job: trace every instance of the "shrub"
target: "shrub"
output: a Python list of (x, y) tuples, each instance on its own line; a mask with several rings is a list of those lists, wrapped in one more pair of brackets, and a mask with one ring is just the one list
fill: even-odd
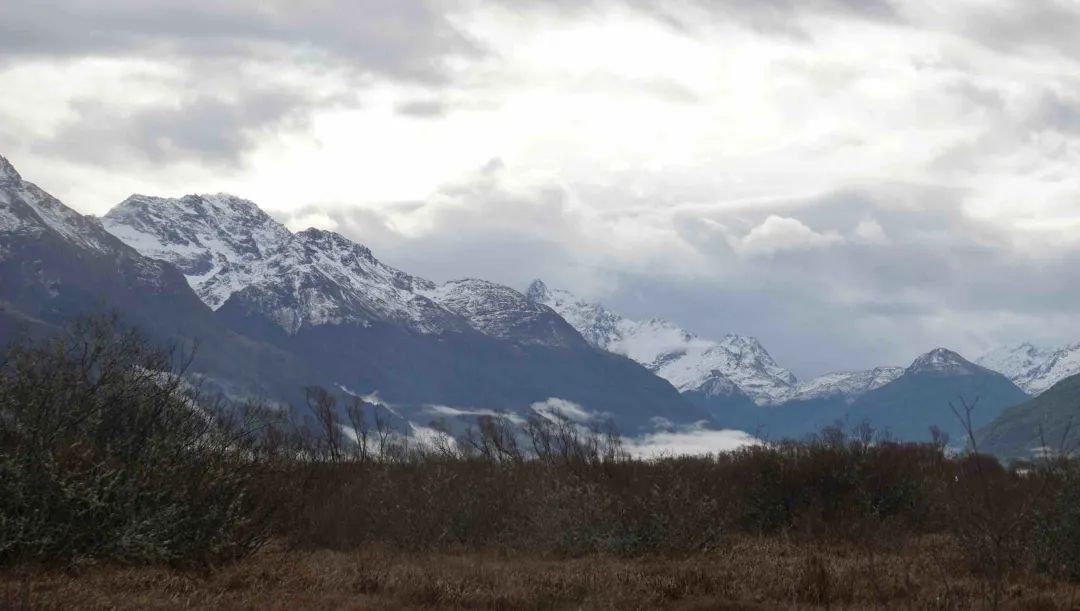
[(21, 560), (57, 562), (89, 557), (131, 562), (203, 563), (242, 555), (254, 548), (264, 531), (259, 509), (249, 504), (246, 493), (256, 465), (245, 459), (241, 439), (198, 401), (197, 395), (180, 377), (184, 364), (173, 352), (154, 348), (136, 332), (120, 328), (112, 318), (87, 318), (76, 322), (64, 333), (42, 344), (19, 343), (8, 350), (0, 369), (0, 564)]

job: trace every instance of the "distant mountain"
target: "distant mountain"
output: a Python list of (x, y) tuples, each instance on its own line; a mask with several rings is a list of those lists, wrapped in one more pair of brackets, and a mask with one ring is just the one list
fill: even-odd
[(748, 399), (759, 404), (771, 404), (781, 402), (794, 392), (797, 380), (791, 372), (779, 366), (755, 338), (731, 334), (718, 341), (701, 338), (665, 320), (636, 321), (611, 312), (601, 305), (580, 299), (567, 291), (550, 289), (543, 281), (536, 280), (529, 287), (526, 293), (530, 301), (551, 307), (579, 331), (589, 343), (599, 348), (629, 357), (670, 382), (681, 392), (692, 392), (708, 397), (730, 397)]
[[(894, 439), (914, 441), (928, 440), (930, 426), (936, 426), (947, 433), (955, 444), (964, 445), (966, 433), (950, 407), (950, 402), (960, 409), (960, 398), (970, 402), (979, 400), (972, 416), (974, 427), (979, 428), (992, 420), (1005, 408), (1026, 401), (1029, 397), (1005, 377), (968, 361), (953, 351), (940, 348), (919, 356), (910, 366), (899, 371), (894, 368), (883, 368), (871, 385), (884, 380), (889, 382), (854, 395), (824, 394), (798, 399), (762, 410), (743, 425), (748, 429), (768, 438), (799, 438), (813, 434), (839, 421), (851, 427), (866, 421), (878, 431), (887, 431)], [(861, 382), (869, 378), (861, 373), (851, 379)]]
[(990, 453), (1006, 459), (1029, 459), (1044, 454), (1064, 451), (1074, 453), (1080, 448), (1080, 375), (1074, 375), (1059, 382), (1032, 400), (1009, 408), (980, 430), (977, 437), (980, 451)]
[(1067, 377), (1080, 374), (1080, 343), (1058, 348), (1039, 347), (1029, 343), (1024, 343), (1019, 345), (999, 347), (980, 357), (976, 362), (983, 366), (1003, 374), (1031, 395), (1037, 396)]
[(382, 264), (367, 248), (333, 232), (310, 229), (294, 234), (250, 202), (230, 195), (189, 195), (178, 199), (132, 196), (105, 215), (104, 227), (143, 254), (167, 261), (181, 270), (196, 293), (232, 329), (290, 352), (337, 384), (359, 394), (375, 393), (401, 411), (420, 410), (433, 404), (466, 410), (526, 410), (533, 403), (555, 398), (576, 402), (591, 412), (607, 414), (628, 430), (651, 428), (653, 420), (687, 424), (707, 417), (679, 395), (673, 387), (630, 360), (595, 348), (554, 311), (509, 288), (481, 280), (461, 280), (440, 285)]
[(1002, 375), (970, 362), (955, 352), (940, 347), (919, 357), (895, 380), (862, 396), (853, 403), (846, 414), (854, 423), (866, 419), (879, 429), (888, 429), (896, 438), (908, 440), (923, 440), (929, 438), (928, 428), (934, 424), (950, 435), (952, 441), (961, 442), (965, 437), (965, 431), (950, 407), (950, 402), (959, 408), (961, 398), (971, 403), (977, 401), (972, 417), (974, 427), (978, 428), (990, 422), (1005, 408), (1024, 402), (1029, 398), (1022, 390)]
[[(580, 299), (568, 291), (549, 288), (542, 280), (535, 280), (525, 292), (531, 301), (549, 306), (560, 314), (594, 346), (629, 357), (670, 382), (690, 401), (711, 415), (718, 425), (755, 432), (770, 429), (802, 435), (812, 425), (829, 424), (860, 396), (893, 382), (906, 371), (901, 367), (880, 367), (868, 370), (831, 373), (803, 382), (798, 381), (791, 372), (777, 364), (765, 348), (753, 337), (730, 334), (718, 341), (701, 338), (668, 321), (656, 318), (638, 322), (610, 311), (601, 304)], [(788, 405), (792, 409), (773, 409)]]

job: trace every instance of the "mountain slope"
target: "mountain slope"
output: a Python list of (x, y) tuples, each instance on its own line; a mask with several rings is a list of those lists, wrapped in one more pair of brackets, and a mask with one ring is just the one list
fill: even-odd
[(1056, 452), (1062, 451), (1075, 452), (1080, 441), (1080, 375), (1075, 375), (1062, 380), (1029, 402), (1011, 407), (1003, 412), (989, 424), (979, 431), (977, 437), (980, 451), (991, 453), (1004, 459), (1024, 458), (1029, 459), (1037, 456), (1045, 451)]
[(530, 301), (513, 289), (480, 280), (455, 281), (440, 286), (383, 264), (366, 248), (332, 232), (311, 229), (293, 234), (249, 202), (229, 195), (201, 195), (173, 199), (132, 196), (105, 216), (105, 227), (143, 252), (174, 263), (220, 320), (241, 333), (278, 346), (351, 391), (363, 394), (375, 393), (405, 413), (432, 403), (472, 409), (526, 410), (533, 403), (556, 397), (578, 403), (591, 412), (610, 414), (627, 429), (649, 428), (654, 417), (684, 424), (705, 418), (703, 413), (682, 399), (673, 387), (630, 360), (592, 347), (552, 309)]
[(1067, 377), (1080, 374), (1080, 343), (1058, 348), (1045, 348), (1024, 343), (1017, 346), (1005, 346), (994, 349), (977, 360), (978, 364), (1003, 374), (1031, 395), (1037, 396)]

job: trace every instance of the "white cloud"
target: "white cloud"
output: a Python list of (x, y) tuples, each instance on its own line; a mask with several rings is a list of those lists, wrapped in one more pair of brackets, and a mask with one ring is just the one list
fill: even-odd
[(588, 423), (594, 419), (594, 415), (590, 413), (579, 404), (563, 399), (553, 397), (541, 402), (536, 402), (531, 405), (531, 409), (543, 417), (553, 422), (560, 422), (565, 419), (578, 424)]
[(687, 455), (701, 455), (722, 453), (750, 445), (760, 444), (761, 442), (745, 432), (736, 430), (711, 430), (698, 427), (693, 427), (682, 430), (659, 432), (624, 440), (624, 446), (632, 455), (645, 458), (654, 458)]
[(733, 245), (739, 253), (750, 256), (767, 256), (786, 251), (795, 251), (826, 247), (842, 242), (843, 238), (834, 232), (820, 233), (816, 232), (797, 219), (774, 215), (770, 215), (763, 223), (753, 228), (748, 234), (734, 241)]
[(880, 245), (888, 243), (889, 239), (883, 227), (875, 219), (865, 219), (856, 226), (854, 233), (855, 237), (863, 243)]
[(515, 424), (524, 424), (527, 420), (511, 412), (502, 412), (489, 409), (463, 408), (456, 408), (448, 406), (435, 404), (425, 405), (426, 410), (433, 415), (458, 417), (467, 416), (486, 416), (496, 418), (504, 418)]

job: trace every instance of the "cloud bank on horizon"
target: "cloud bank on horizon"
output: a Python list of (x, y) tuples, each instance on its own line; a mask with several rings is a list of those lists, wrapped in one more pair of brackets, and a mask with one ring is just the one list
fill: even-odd
[(706, 337), (732, 331), (758, 336), (778, 359), (802, 376), (872, 364), (903, 364), (931, 347), (947, 345), (972, 355), (996, 343), (1025, 340), (1059, 343), (1080, 339), (1080, 176), (1075, 170), (1080, 144), (1080, 8), (1051, 0), (933, 2), (748, 0), (649, 2), (625, 0), (526, 3), (492, 0), (322, 2), (302, 9), (287, 1), (61, 0), (43, 9), (38, 1), (8, 0), (0, 26), (0, 149), (24, 174), (81, 211), (100, 214), (133, 192), (167, 195), (225, 190), (250, 198), (293, 226), (320, 225), (367, 244), (387, 262), (434, 279), (484, 277), (522, 288), (537, 276), (637, 317), (663, 316)]

